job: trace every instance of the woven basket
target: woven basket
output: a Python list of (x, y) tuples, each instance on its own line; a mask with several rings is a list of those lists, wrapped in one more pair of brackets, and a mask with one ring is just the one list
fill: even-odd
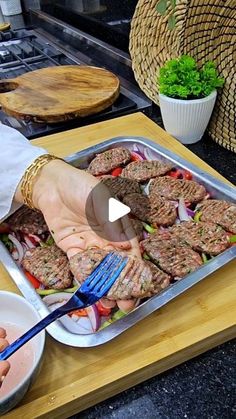
[(217, 100), (208, 129), (209, 134), (217, 143), (230, 150), (236, 152), (235, 118), (236, 114), (236, 95), (235, 91), (236, 79), (236, 0), (178, 0), (175, 13), (176, 23), (174, 30), (169, 30), (167, 24), (168, 17), (171, 11), (167, 12), (165, 16), (160, 16), (156, 10), (157, 0), (139, 0), (131, 23), (130, 40), (129, 46), (134, 74), (139, 86), (152, 101), (158, 104), (158, 93), (157, 76), (159, 69), (168, 59), (177, 57), (182, 54), (188, 54), (194, 57), (200, 66), (207, 60), (213, 60), (216, 64), (219, 74), (225, 78), (225, 85), (218, 94)]

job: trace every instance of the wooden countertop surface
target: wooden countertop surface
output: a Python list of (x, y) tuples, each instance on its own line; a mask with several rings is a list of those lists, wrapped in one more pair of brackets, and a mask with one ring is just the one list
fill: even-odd
[[(235, 325), (236, 311), (235, 299), (236, 291), (236, 261), (233, 261), (161, 309), (149, 316), (114, 340), (100, 347), (85, 349), (67, 347), (47, 337), (43, 366), (37, 379), (19, 406), (7, 414), (5, 418), (65, 418), (99, 402), (132, 386), (179, 364), (235, 336), (236, 329)], [(44, 147), (59, 156), (65, 156), (107, 139), (122, 135), (145, 136), (168, 148), (217, 177), (223, 179), (218, 173), (141, 113), (131, 115), (37, 139), (33, 143)], [(19, 292), (6, 271), (0, 265), (0, 288), (14, 292)]]

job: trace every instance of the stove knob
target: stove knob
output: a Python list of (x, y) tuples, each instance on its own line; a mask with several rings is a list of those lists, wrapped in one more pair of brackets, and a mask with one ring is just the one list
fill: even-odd
[(2, 32), (2, 39), (3, 41), (7, 41), (11, 39), (12, 37), (10, 32), (8, 31), (6, 32)]

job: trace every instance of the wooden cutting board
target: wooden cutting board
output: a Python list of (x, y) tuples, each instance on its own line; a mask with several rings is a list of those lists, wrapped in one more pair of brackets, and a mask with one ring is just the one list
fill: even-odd
[(5, 112), (13, 116), (18, 118), (40, 122), (54, 123), (86, 116), (97, 113), (107, 108), (112, 105), (119, 95), (119, 79), (112, 73), (104, 69), (90, 66), (75, 66), (71, 65), (45, 68), (24, 74), (14, 79), (0, 80), (0, 104)]
[[(7, 419), (36, 419), (58, 419), (66, 418), (82, 410), (173, 367), (236, 336), (236, 329), (235, 325), (236, 311), (235, 297), (236, 293), (236, 259), (213, 274), (165, 306), (158, 310), (112, 341), (95, 348), (73, 348), (59, 343), (47, 336), (44, 360), (41, 371), (37, 379), (18, 407), (3, 417)], [(222, 176), (141, 113), (130, 115), (33, 140), (33, 144), (45, 147), (48, 151), (61, 157), (69, 155), (75, 152), (116, 136), (144, 136), (169, 149), (220, 179), (228, 183)], [(0, 265), (0, 289), (20, 293), (9, 276)]]

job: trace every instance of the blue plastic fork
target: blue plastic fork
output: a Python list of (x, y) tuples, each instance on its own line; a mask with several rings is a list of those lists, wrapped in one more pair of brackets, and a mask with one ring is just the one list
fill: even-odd
[(73, 310), (87, 307), (95, 303), (107, 293), (118, 277), (121, 272), (127, 264), (128, 258), (124, 258), (116, 253), (113, 252), (108, 254), (92, 273), (88, 276), (82, 285), (65, 304), (53, 311), (10, 345), (2, 352), (0, 354), (0, 361), (6, 360), (14, 353), (26, 343), (41, 331), (53, 322)]

